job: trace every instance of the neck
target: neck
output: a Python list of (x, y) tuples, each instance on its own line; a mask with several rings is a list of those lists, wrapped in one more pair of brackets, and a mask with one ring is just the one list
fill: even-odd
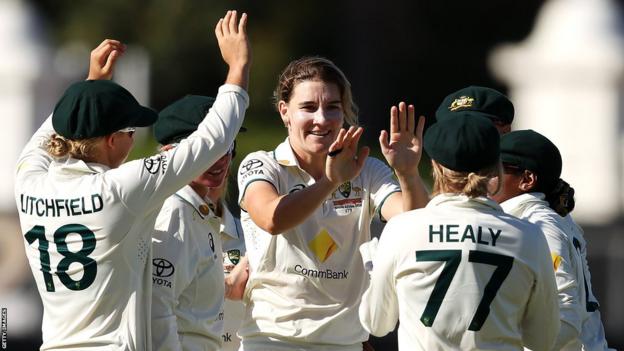
[(196, 183), (192, 183), (188, 185), (203, 199), (204, 198), (205, 198), (208, 193), (208, 188), (204, 186), (200, 185)]
[(305, 153), (306, 152), (300, 152), (291, 146), (294, 154), (299, 164), (299, 167), (305, 171), (310, 175), (317, 181), (321, 179), (325, 173), (326, 154), (321, 155)]

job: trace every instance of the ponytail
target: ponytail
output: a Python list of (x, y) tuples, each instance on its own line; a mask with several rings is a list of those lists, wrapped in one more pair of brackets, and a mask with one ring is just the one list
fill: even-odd
[(572, 212), (575, 206), (575, 202), (574, 197), (575, 191), (565, 180), (559, 179), (556, 185), (550, 192), (546, 194), (546, 200), (554, 211), (563, 217), (567, 216), (571, 212)]

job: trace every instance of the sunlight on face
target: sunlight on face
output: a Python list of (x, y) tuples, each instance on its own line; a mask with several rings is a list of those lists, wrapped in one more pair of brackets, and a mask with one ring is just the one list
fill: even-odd
[(344, 122), (344, 114), (342, 106), (340, 90), (336, 84), (319, 81), (303, 81), (295, 86), (289, 102), (280, 101), (280, 112), (287, 127), (291, 145), (298, 155), (311, 155), (326, 154), (330, 146), (336, 138)]

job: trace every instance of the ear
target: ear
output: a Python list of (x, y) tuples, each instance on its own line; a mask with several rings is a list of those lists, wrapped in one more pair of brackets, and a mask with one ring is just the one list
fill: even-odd
[(109, 149), (111, 149), (115, 147), (116, 143), (116, 133), (111, 133), (111, 134), (104, 136), (104, 145)]
[(537, 186), (537, 175), (534, 173), (530, 171), (524, 171), (521, 180), (519, 184), (519, 188), (524, 192), (529, 192)]
[(278, 110), (279, 112), (285, 127), (289, 129), (289, 122), (288, 107), (288, 103), (282, 100), (281, 99), (278, 103)]

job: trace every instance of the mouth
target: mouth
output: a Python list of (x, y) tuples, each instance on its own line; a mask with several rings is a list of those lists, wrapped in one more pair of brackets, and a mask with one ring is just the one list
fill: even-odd
[(226, 170), (222, 168), (220, 169), (207, 172), (209, 175), (214, 176), (218, 176), (224, 173), (225, 171)]
[(330, 135), (331, 133), (331, 131), (329, 130), (325, 131), (311, 131), (307, 132), (307, 134), (318, 137), (325, 137)]

